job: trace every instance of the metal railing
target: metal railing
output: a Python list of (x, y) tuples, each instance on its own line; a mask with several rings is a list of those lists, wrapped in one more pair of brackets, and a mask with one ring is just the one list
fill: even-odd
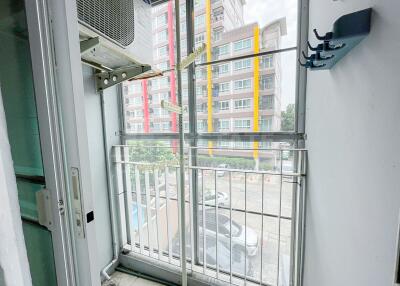
[[(255, 152), (252, 148), (234, 149), (196, 147), (185, 149), (185, 209), (187, 220), (185, 224), (186, 238), (187, 268), (189, 273), (198, 273), (205, 276), (209, 279), (233, 285), (296, 285), (299, 278), (302, 260), (303, 216), (306, 151), (301, 149), (258, 149), (256, 161), (253, 157)], [(114, 163), (122, 238), (126, 248), (136, 254), (149, 257), (163, 263), (180, 267), (180, 246), (178, 214), (180, 203), (178, 194), (179, 180), (179, 167), (172, 147), (114, 146)], [(192, 164), (192, 154), (195, 149), (197, 165)], [(230, 159), (238, 154), (243, 158)], [(231, 164), (221, 163), (225, 158)]]

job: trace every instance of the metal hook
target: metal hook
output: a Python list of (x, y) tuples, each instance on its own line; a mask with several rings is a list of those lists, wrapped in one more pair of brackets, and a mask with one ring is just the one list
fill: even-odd
[(326, 35), (324, 36), (319, 35), (317, 31), (317, 29), (313, 29), (313, 31), (315, 35), (315, 36), (318, 40), (325, 41), (330, 41), (332, 39), (333, 35), (333, 33), (331, 32), (326, 33)]
[(324, 46), (323, 48), (323, 44), (318, 44), (316, 47), (312, 47), (309, 41), (307, 41), (308, 46), (311, 51), (319, 52), (323, 50)]

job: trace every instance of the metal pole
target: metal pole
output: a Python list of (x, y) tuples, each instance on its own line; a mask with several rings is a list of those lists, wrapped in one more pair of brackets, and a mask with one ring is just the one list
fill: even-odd
[[(194, 62), (187, 67), (188, 77), (188, 98), (189, 120), (189, 134), (191, 135), (190, 144), (191, 147), (197, 147), (197, 142), (196, 136), (197, 134), (197, 121), (196, 106), (194, 73), (195, 74)], [(198, 217), (198, 169), (192, 169), (191, 176), (191, 189), (188, 191), (192, 192), (192, 213), (193, 215), (192, 220), (194, 224), (191, 235), (193, 239), (192, 249), (194, 264), (199, 264), (199, 234), (197, 226), (199, 222)], [(186, 22), (187, 54), (194, 52), (194, 30), (193, 26), (194, 18), (194, 9), (193, 0), (186, 0)], [(190, 148), (191, 161), (190, 166), (197, 166), (197, 148)]]
[[(180, 235), (180, 242), (181, 264), (181, 270), (182, 272), (181, 277), (182, 281), (181, 285), (186, 286), (187, 284), (186, 254), (186, 245), (185, 222), (185, 181), (184, 158), (184, 149), (183, 116), (183, 112), (180, 112), (178, 118), (179, 144), (180, 187), (179, 189), (180, 207), (179, 217)], [(180, 25), (179, 0), (175, 0), (175, 19), (176, 41), (176, 50), (177, 58), (175, 68), (177, 75), (177, 81), (178, 105), (182, 107), (182, 92), (181, 72), (179, 66), (181, 59), (180, 34)]]

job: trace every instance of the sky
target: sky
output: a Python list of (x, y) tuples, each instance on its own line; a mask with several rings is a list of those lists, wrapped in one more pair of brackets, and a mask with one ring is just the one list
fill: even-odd
[[(287, 25), (287, 35), (282, 37), (281, 48), (284, 48), (296, 46), (297, 30), (297, 5), (298, 0), (246, 0), (246, 3), (244, 7), (244, 17), (245, 23), (249, 23), (258, 22), (261, 27), (280, 18), (285, 17)], [(295, 97), (296, 65), (296, 51), (281, 54), (281, 74), (282, 110), (286, 109), (287, 104), (294, 103)]]

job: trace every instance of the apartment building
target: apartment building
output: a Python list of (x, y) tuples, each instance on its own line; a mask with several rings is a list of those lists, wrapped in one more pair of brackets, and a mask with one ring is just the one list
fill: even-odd
[[(251, 58), (244, 58), (212, 65), (208, 72), (207, 67), (196, 67), (196, 88), (197, 132), (232, 132), (279, 131), (281, 118), (281, 81), (280, 54)], [(161, 100), (176, 102), (176, 76), (168, 70), (175, 64), (174, 37), (173, 4), (170, 2), (153, 8), (153, 36), (154, 50), (153, 57), (155, 67), (165, 72), (164, 76), (142, 81), (131, 81), (124, 85), (125, 114), (127, 131), (131, 133), (153, 133), (176, 132), (176, 116), (161, 108)], [(203, 1), (195, 1), (194, 38), (195, 48), (207, 42), (207, 14), (210, 18), (211, 48), (212, 61), (241, 56), (253, 53), (279, 49), (282, 36), (286, 34), (286, 26), (285, 17), (261, 27), (256, 23), (244, 25), (243, 14), (244, 1), (236, 1), (211, 1), (211, 8), (208, 13)], [(182, 55), (186, 56), (186, 28), (184, 4), (182, 0), (181, 9), (181, 41)], [(182, 72), (182, 87), (183, 105), (188, 106), (187, 72)], [(195, 63), (201, 63), (208, 60), (205, 52)], [(184, 115), (184, 130), (188, 131), (189, 127), (187, 115)], [(250, 142), (238, 142), (238, 147), (245, 147)], [(220, 142), (225, 148), (227, 143)], [(211, 95), (207, 87), (211, 87)], [(255, 39), (256, 32), (257, 44)]]

